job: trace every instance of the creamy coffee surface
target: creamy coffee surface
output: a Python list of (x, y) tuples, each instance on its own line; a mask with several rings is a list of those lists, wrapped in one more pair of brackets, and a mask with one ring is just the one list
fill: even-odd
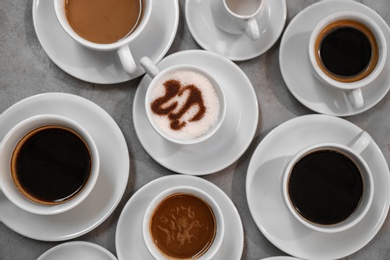
[(66, 13), (69, 23), (76, 33), (85, 39), (92, 42), (104, 44), (113, 43), (121, 39), (133, 31), (139, 24), (142, 17), (142, 1), (138, 0), (65, 0)]
[(189, 70), (176, 70), (168, 73), (161, 77), (152, 87), (150, 98), (150, 104), (152, 112), (152, 118), (155, 123), (164, 133), (173, 138), (181, 140), (191, 140), (202, 136), (208, 132), (218, 121), (220, 110), (220, 101), (217, 93), (211, 81), (205, 76), (197, 71)]
[(150, 224), (150, 231), (156, 245), (162, 253), (172, 259), (196, 259), (203, 255), (210, 247), (214, 240), (216, 232), (216, 223), (213, 211), (209, 205), (201, 199), (190, 194), (179, 194), (174, 194), (162, 201), (156, 209), (152, 217)]

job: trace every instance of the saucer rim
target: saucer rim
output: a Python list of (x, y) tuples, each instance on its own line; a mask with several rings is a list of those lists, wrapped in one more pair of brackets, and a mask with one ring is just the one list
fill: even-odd
[(107, 249), (97, 244), (91, 242), (83, 241), (72, 241), (68, 242), (62, 243), (49, 249), (42, 254), (36, 259), (39, 260), (48, 260), (47, 257), (49, 257), (58, 250), (60, 250), (64, 248), (71, 248), (75, 246), (86, 248), (90, 251), (91, 250), (98, 251), (102, 253), (106, 256), (107, 256), (106, 260), (117, 260), (117, 259), (113, 253), (112, 253)]
[[(143, 137), (145, 134), (145, 129), (138, 125), (143, 121), (147, 122), (146, 127), (153, 130), (150, 134), (155, 137), (156, 140), (165, 141), (169, 147), (177, 147), (177, 145), (169, 143), (154, 131), (148, 121), (147, 121), (144, 109), (144, 95), (141, 89), (146, 82), (151, 80), (149, 76), (145, 75), (139, 84), (138, 88), (135, 95), (133, 105), (133, 120), (134, 126), (138, 139), (145, 150), (155, 161), (164, 167), (174, 172), (189, 175), (196, 175), (198, 176), (211, 174), (224, 169), (236, 162), (247, 150), (254, 138), (256, 133), (259, 120), (259, 106), (256, 93), (252, 84), (244, 72), (232, 61), (218, 54), (205, 50), (185, 50), (170, 55), (164, 58), (157, 66), (162, 67), (185, 63), (197, 66), (199, 63), (187, 58), (192, 56), (203, 57), (201, 63), (205, 63), (208, 59), (213, 60), (217, 60), (228, 66), (237, 73), (236, 77), (240, 77), (244, 82), (241, 87), (246, 86), (245, 90), (250, 93), (251, 101), (253, 108), (248, 118), (253, 118), (251, 125), (245, 129), (251, 128), (250, 133), (245, 140), (240, 142), (241, 146), (237, 150), (232, 158), (221, 163), (216, 163), (209, 169), (199, 170), (195, 170), (194, 167), (183, 167), (172, 165), (169, 160), (165, 158), (166, 154), (163, 157), (155, 154), (154, 144), (148, 144), (148, 140)], [(226, 99), (228, 96), (228, 90), (235, 90), (235, 86), (230, 86), (224, 90)], [(242, 119), (240, 119), (236, 128), (236, 132), (243, 128), (241, 123)], [(200, 144), (196, 144), (196, 146), (207, 146), (207, 142), (214, 137), (211, 138)], [(208, 65), (210, 70), (214, 70), (213, 65)], [(219, 131), (223, 131), (224, 125), (222, 125)], [(224, 158), (223, 153), (218, 158)], [(186, 56), (186, 62), (182, 61)], [(249, 101), (241, 103), (249, 104)], [(214, 69), (220, 71), (217, 67)], [(177, 155), (169, 155), (173, 157)]]
[[(361, 3), (347, 0), (329, 0), (327, 1), (320, 1), (305, 8), (296, 15), (287, 26), (281, 39), (279, 54), (279, 61), (281, 73), (284, 81), (291, 94), (303, 105), (312, 111), (323, 114), (343, 117), (355, 115), (365, 112), (380, 102), (390, 90), (390, 79), (377, 79), (369, 85), (380, 85), (384, 85), (383, 83), (387, 81), (388, 85), (383, 87), (377, 86), (376, 88), (380, 90), (383, 89), (383, 93), (375, 100), (371, 100), (370, 104), (366, 105), (366, 101), (362, 108), (355, 108), (349, 104), (345, 104), (345, 108), (350, 108), (345, 112), (340, 112), (334, 111), (335, 109), (328, 107), (327, 103), (332, 102), (330, 98), (322, 98), (321, 100), (325, 106), (318, 106), (319, 99), (317, 102), (312, 102), (300, 96), (293, 85), (297, 85), (297, 80), (293, 81), (285, 80), (292, 77), (286, 77), (289, 73), (283, 62), (286, 51), (284, 50), (286, 45), (285, 40), (293, 33), (291, 33), (303, 17), (308, 16), (309, 13), (316, 9), (326, 10), (321, 12), (321, 16), (325, 16), (334, 12), (334, 8), (340, 11), (349, 10), (345, 7), (351, 6), (355, 7), (352, 11), (364, 13), (370, 13), (370, 18), (374, 20), (382, 30), (385, 29), (385, 38), (390, 39), (390, 28), (381, 16), (369, 7)], [(311, 70), (306, 73), (302, 73), (302, 75), (308, 74), (305, 78), (310, 77), (321, 86), (315, 86), (317, 87), (327, 87), (312, 74)], [(390, 61), (386, 62), (383, 70), (390, 69)], [(390, 59), (390, 45), (387, 45), (388, 50), (387, 59), (388, 60)], [(308, 59), (302, 59), (302, 63), (309, 64)], [(329, 10), (326, 7), (332, 6), (332, 2), (335, 7)], [(309, 26), (314, 30), (315, 23)], [(340, 95), (342, 95), (342, 90), (332, 90), (335, 91), (339, 91)], [(384, 75), (384, 71), (379, 76)]]
[[(274, 239), (270, 232), (266, 232), (271, 228), (265, 229), (258, 218), (258, 213), (254, 208), (253, 199), (249, 199), (251, 190), (253, 190), (252, 184), (256, 171), (252, 169), (255, 163), (255, 159), (264, 148), (265, 145), (289, 129), (294, 125), (298, 124), (307, 126), (310, 121), (320, 122), (327, 122), (331, 121), (341, 127), (347, 129), (344, 131), (362, 132), (363, 130), (354, 124), (344, 119), (330, 115), (316, 114), (310, 114), (291, 119), (279, 125), (270, 132), (258, 145), (254, 151), (248, 167), (246, 181), (246, 196), (251, 215), (258, 228), (261, 232), (271, 243), (284, 252), (293, 256), (305, 259), (308, 258), (329, 259), (330, 258), (323, 255), (324, 252), (315, 253), (305, 252), (304, 247), (296, 247), (286, 246), (280, 241)], [(345, 257), (358, 251), (370, 242), (380, 230), (388, 214), (389, 207), (390, 193), (389, 188), (384, 191), (388, 195), (382, 198), (383, 210), (377, 210), (381, 212), (375, 223), (371, 223), (370, 234), (366, 235), (362, 242), (361, 240), (358, 245), (352, 247), (348, 253), (342, 252), (337, 255), (333, 253), (332, 258), (340, 258)], [(370, 145), (375, 151), (380, 158), (383, 167), (382, 168), (387, 170), (387, 173), (383, 172), (379, 173), (383, 178), (388, 180), (383, 184), (390, 188), (390, 181), (389, 172), (386, 160), (382, 152), (373, 139)], [(316, 235), (324, 237), (327, 236), (342, 236), (342, 233), (350, 231), (348, 231), (332, 234), (325, 234), (315, 231), (307, 231), (306, 234), (310, 234), (314, 240)], [(297, 221), (293, 221), (292, 223), (286, 224), (287, 229), (289, 225), (298, 227), (302, 230), (309, 230), (309, 229)], [(289, 212), (286, 205), (284, 205), (285, 210), (289, 215)], [(279, 203), (284, 204), (283, 198)], [(292, 148), (298, 152), (299, 148)], [(359, 229), (359, 227), (354, 227), (350, 229)], [(290, 219), (295, 220), (291, 214)], [(272, 157), (272, 158), (276, 158), (277, 154)], [(366, 215), (363, 219), (368, 219)], [(321, 139), (320, 137), (316, 137), (316, 139)], [(274, 176), (278, 177), (279, 173)], [(288, 162), (285, 162), (285, 167)], [(376, 177), (377, 179), (381, 177)]]
[[(190, 5), (194, 2), (200, 0), (186, 0), (185, 9), (185, 16), (188, 27), (190, 32), (192, 36), (199, 45), (205, 50), (213, 52), (223, 56), (233, 61), (243, 61), (252, 59), (257, 57), (263, 54), (269, 50), (278, 40), (282, 34), (284, 30), (286, 24), (287, 18), (287, 5), (286, 0), (271, 0), (267, 0), (267, 5), (275, 4), (276, 1), (280, 1), (282, 8), (281, 13), (283, 14), (281, 19), (282, 25), (278, 29), (277, 33), (273, 34), (274, 39), (265, 46), (257, 51), (246, 55), (225, 55), (212, 48), (210, 48), (210, 44), (206, 44), (199, 36), (199, 34), (195, 29), (192, 23), (191, 16), (187, 15), (190, 13)], [(220, 33), (228, 36), (228, 33), (223, 32), (216, 27), (211, 28), (210, 26), (206, 26), (206, 28), (211, 29), (210, 33)], [(252, 41), (246, 38), (242, 38), (249, 44)], [(262, 40), (260, 38), (259, 40), (253, 41), (254, 45)], [(210, 1), (212, 0), (205, 0)]]
[[(152, 201), (153, 197), (153, 194), (157, 195), (166, 188), (184, 185), (190, 185), (202, 189), (207, 192), (211, 191), (215, 194), (211, 194), (218, 204), (222, 203), (226, 206), (222, 207), (220, 206), (222, 214), (225, 218), (227, 212), (234, 214), (235, 215), (230, 218), (232, 222), (236, 222), (235, 231), (240, 233), (238, 238), (232, 234), (230, 240), (234, 240), (234, 243), (228, 244), (241, 247), (235, 251), (239, 252), (239, 258), (241, 258), (244, 250), (244, 231), (241, 217), (235, 205), (228, 195), (220, 188), (215, 184), (207, 180), (200, 177), (188, 175), (173, 174), (160, 177), (148, 182), (139, 188), (128, 200), (122, 210), (118, 219), (115, 237), (115, 244), (118, 260), (122, 260), (126, 259), (123, 253), (123, 251), (119, 244), (123, 237), (122, 233), (124, 229), (122, 227), (126, 218), (129, 214), (133, 215), (138, 213), (132, 213), (131, 209), (133, 202), (141, 197), (145, 197), (145, 200)], [(220, 250), (219, 249), (216, 255), (211, 259), (220, 259), (222, 251), (230, 246), (224, 246), (223, 242)], [(226, 244), (226, 239), (231, 233), (225, 230), (224, 239)], [(145, 191), (155, 188), (152, 193), (145, 194)], [(145, 247), (146, 253), (153, 259)], [(148, 204), (145, 201), (145, 210)], [(162, 187), (157, 187), (162, 184), (163, 183)], [(140, 252), (137, 251), (138, 257)], [(142, 216), (139, 216), (142, 220)], [(226, 224), (226, 218), (225, 220), (225, 226)], [(228, 230), (234, 230), (232, 228)]]
[[(54, 104), (50, 107), (52, 114), (61, 115), (66, 115), (77, 122), (80, 121), (71, 117), (66, 110), (65, 105), (71, 104), (75, 107), (79, 106), (86, 111), (98, 117), (108, 124), (108, 131), (113, 130), (115, 134), (118, 145), (122, 152), (126, 152), (125, 160), (121, 160), (122, 163), (119, 172), (116, 176), (113, 185), (116, 191), (107, 204), (97, 210), (101, 213), (97, 218), (87, 218), (82, 225), (75, 225), (72, 230), (59, 232), (55, 231), (50, 234), (43, 232), (38, 232), (31, 227), (29, 230), (30, 224), (6, 220), (10, 218), (0, 212), (0, 221), (9, 228), (19, 234), (29, 238), (41, 241), (62, 241), (72, 239), (88, 233), (97, 227), (102, 223), (112, 214), (119, 204), (126, 190), (128, 180), (130, 171), (130, 160), (128, 154), (128, 147), (124, 137), (123, 133), (113, 118), (100, 106), (86, 98), (77, 95), (59, 92), (49, 92), (30, 96), (20, 100), (12, 105), (0, 114), (0, 122), (2, 122), (12, 115), (19, 115), (17, 119), (7, 119), (15, 124), (19, 121), (30, 116), (40, 114), (42, 109), (38, 103), (45, 101)], [(7, 203), (7, 207), (14, 211), (15, 219), (22, 213), (26, 219), (29, 215), (35, 218), (28, 218), (33, 224), (36, 218), (41, 218), (48, 221), (57, 223), (65, 221), (64, 216), (75, 212), (79, 212), (81, 207), (85, 207), (88, 202), (92, 198), (87, 198), (79, 205), (67, 212), (47, 216), (41, 215), (37, 215), (21, 210), (10, 202), (0, 190), (0, 198), (5, 200), (0, 200), (0, 203)], [(0, 128), (0, 135), (12, 128), (13, 124), (5, 124), (6, 126)], [(99, 185), (101, 176), (109, 175), (107, 171), (103, 171), (101, 166), (98, 179), (96, 184)], [(107, 159), (101, 159), (101, 165), (109, 164)], [(96, 144), (99, 151), (104, 148), (100, 145), (98, 140)], [(91, 195), (96, 194), (96, 186), (91, 190)], [(87, 124), (80, 122), (86, 129)]]
[[(63, 63), (60, 58), (56, 58), (54, 53), (48, 51), (47, 42), (42, 35), (45, 32), (41, 32), (40, 26), (38, 26), (38, 7), (40, 0), (32, 0), (32, 17), (35, 34), (37, 37), (41, 47), (52, 62), (55, 64), (62, 70), (73, 77), (90, 83), (99, 84), (116, 84), (125, 82), (133, 80), (143, 75), (146, 72), (139, 65), (136, 72), (132, 75), (127, 75), (124, 71), (122, 76), (109, 76), (97, 78), (93, 75), (99, 72), (91, 73), (76, 73), (75, 71), (79, 70), (83, 70), (82, 68), (72, 69), (66, 67)], [(169, 31), (171, 32), (169, 35), (169, 39), (161, 52), (156, 53), (154, 61), (159, 62), (168, 52), (174, 41), (178, 28), (180, 16), (179, 4), (179, 0), (167, 0), (171, 1), (174, 8), (170, 8), (174, 14), (174, 19), (172, 29), (169, 25)], [(71, 39), (59, 24), (58, 25), (60, 30), (58, 30), (60, 34)], [(153, 0), (153, 5), (159, 3), (163, 1)], [(78, 49), (82, 51), (85, 47), (79, 45)], [(118, 58), (117, 62), (118, 66), (122, 66)], [(113, 53), (109, 55), (117, 55), (116, 52), (111, 52)], [(146, 25), (147, 29), (150, 21)], [(151, 14), (153, 16), (153, 9)], [(59, 23), (55, 20), (54, 22)], [(54, 13), (54, 6), (53, 11)]]

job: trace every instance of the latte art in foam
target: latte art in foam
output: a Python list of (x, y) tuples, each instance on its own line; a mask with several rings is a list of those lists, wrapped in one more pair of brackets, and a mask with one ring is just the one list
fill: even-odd
[(177, 70), (166, 74), (154, 85), (150, 97), (150, 104), (153, 115), (153, 119), (156, 125), (164, 132), (171, 137), (182, 140), (188, 140), (197, 138), (207, 133), (215, 125), (218, 120), (220, 107), (220, 103), (218, 95), (209, 79), (200, 73), (192, 70)]

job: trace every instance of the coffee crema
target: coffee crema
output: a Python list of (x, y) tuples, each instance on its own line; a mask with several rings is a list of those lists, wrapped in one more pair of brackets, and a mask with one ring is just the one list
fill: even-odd
[(11, 157), (11, 171), (13, 180), (19, 191), (28, 199), (39, 204), (48, 205), (54, 205), (66, 202), (79, 194), (89, 179), (91, 168), (91, 156), (88, 146), (80, 135), (73, 131), (67, 128), (59, 126), (43, 126), (32, 131), (23, 137), (16, 146)]
[(156, 208), (152, 215), (150, 222), (150, 228), (151, 236), (155, 244), (161, 252), (168, 257), (174, 259), (196, 259), (203, 255), (210, 247), (214, 240), (216, 233), (216, 220), (212, 209), (205, 201), (191, 194), (177, 193), (169, 196), (162, 201)]
[(313, 223), (325, 225), (330, 225), (339, 223), (347, 219), (358, 207), (363, 195), (363, 180), (360, 171), (353, 161), (347, 156), (337, 151), (329, 149), (314, 151), (306, 155), (295, 164), (290, 174), (288, 182), (288, 190), (289, 198), (296, 211), (304, 218)]
[(73, 30), (83, 38), (94, 43), (107, 44), (116, 42), (133, 32), (139, 24), (142, 18), (142, 0), (65, 0), (65, 9), (67, 18)]
[(152, 113), (152, 118), (156, 125), (167, 135), (180, 140), (188, 140), (197, 138), (204, 135), (215, 126), (218, 120), (220, 111), (220, 103), (218, 95), (210, 80), (202, 74), (192, 70), (177, 70), (166, 74), (159, 79), (152, 87), (153, 88), (150, 97), (150, 105)]
[(362, 79), (368, 76), (374, 69), (378, 61), (379, 54), (378, 51), (378, 45), (374, 34), (367, 26), (360, 22), (353, 20), (339, 20), (330, 24), (323, 29), (318, 36), (315, 45), (315, 49), (317, 62), (320, 66), (322, 71), (331, 78), (340, 82), (354, 82)]

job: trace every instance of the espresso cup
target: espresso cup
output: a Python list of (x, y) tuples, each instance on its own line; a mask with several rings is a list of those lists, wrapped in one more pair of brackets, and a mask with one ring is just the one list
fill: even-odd
[(372, 175), (369, 167), (360, 154), (371, 141), (370, 134), (363, 132), (351, 146), (347, 146), (336, 143), (320, 143), (305, 148), (299, 152), (292, 158), (285, 171), (282, 183), (283, 196), (286, 204), (292, 215), (302, 224), (313, 230), (326, 233), (332, 233), (344, 231), (356, 225), (366, 214), (369, 209), (373, 199), (374, 189), (374, 185)]
[(347, 97), (350, 104), (355, 108), (360, 108), (364, 106), (364, 99), (361, 89), (369, 85), (377, 78), (384, 68), (387, 56), (387, 44), (383, 33), (379, 26), (369, 17), (361, 13), (350, 11), (342, 11), (330, 15), (321, 20), (315, 27), (310, 35), (309, 46), (309, 58), (313, 74), (322, 82), (326, 85), (343, 91)]
[[(125, 12), (117, 15), (113, 15), (114, 18), (119, 18), (112, 22), (102, 23), (100, 27), (94, 26), (91, 17), (103, 16), (99, 22), (104, 21), (107, 16), (104, 12), (109, 10), (113, 6), (111, 2), (106, 2), (112, 6), (103, 10), (96, 10), (97, 6), (96, 2), (91, 0), (91, 3), (83, 6), (80, 1), (74, 0), (54, 0), (55, 12), (59, 22), (66, 33), (78, 43), (87, 48), (97, 51), (116, 51), (123, 66), (125, 73), (132, 74), (137, 71), (137, 65), (131, 53), (138, 50), (130, 50), (130, 45), (143, 33), (151, 15), (153, 0), (128, 0), (128, 2), (122, 1), (128, 5), (116, 8), (121, 12), (131, 9), (136, 5), (139, 12), (131, 15)], [(130, 28), (124, 28), (112, 36), (114, 29), (123, 27), (122, 23), (126, 25), (129, 21), (125, 19), (135, 16), (131, 21), (132, 25)], [(106, 33), (104, 38), (99, 34), (101, 30), (102, 34), (104, 30), (98, 28), (104, 27)], [(92, 24), (87, 27), (81, 27), (80, 24)], [(110, 43), (105, 43), (108, 38)], [(126, 29), (129, 29), (127, 33)]]
[(5, 136), (0, 144), (0, 184), (1, 190), (10, 201), (23, 210), (36, 214), (47, 215), (58, 214), (70, 210), (82, 202), (92, 190), (98, 178), (100, 165), (99, 154), (95, 142), (88, 132), (78, 123), (64, 116), (45, 114), (28, 118), (14, 126)]
[(245, 34), (250, 40), (254, 41), (259, 39), (261, 34), (261, 30), (259, 28), (259, 18), (262, 14), (264, 0), (248, 0), (244, 1), (240, 0), (211, 0), (210, 4), (210, 8), (213, 19), (215, 24), (222, 30), (228, 33), (235, 34)]
[(152, 61), (148, 57), (143, 57), (140, 62), (146, 72), (152, 79), (147, 88), (145, 99), (145, 108), (148, 119), (151, 125), (157, 133), (167, 140), (174, 143), (184, 145), (199, 143), (205, 141), (216, 133), (222, 124), (226, 113), (226, 106), (225, 95), (223, 89), (214, 77), (210, 73), (199, 67), (191, 65), (180, 65), (172, 66), (160, 71)]
[(224, 220), (220, 208), (214, 199), (203, 190), (190, 186), (176, 186), (163, 191), (157, 195), (149, 204), (143, 216), (142, 231), (144, 243), (151, 254), (156, 260), (161, 260), (174, 259), (178, 260), (185, 259), (191, 259), (208, 260), (213, 258), (217, 253), (222, 244), (224, 233)]

